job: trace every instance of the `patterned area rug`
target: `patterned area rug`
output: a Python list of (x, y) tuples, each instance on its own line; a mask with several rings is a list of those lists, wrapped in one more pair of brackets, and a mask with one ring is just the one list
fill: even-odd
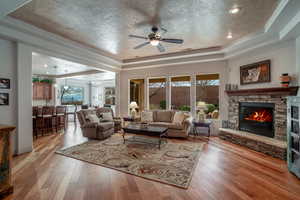
[[(56, 152), (56, 153), (91, 163), (114, 169), (137, 176), (187, 189), (190, 182), (204, 143), (194, 143), (190, 142), (180, 143), (175, 143), (168, 140), (168, 143), (162, 143), (160, 151), (157, 145), (147, 144), (129, 141), (124, 144), (121, 136), (114, 136), (104, 141), (97, 141), (95, 140), (86, 142), (82, 144), (60, 150)], [(144, 142), (149, 142), (153, 138), (140, 137), (140, 139), (149, 140)]]

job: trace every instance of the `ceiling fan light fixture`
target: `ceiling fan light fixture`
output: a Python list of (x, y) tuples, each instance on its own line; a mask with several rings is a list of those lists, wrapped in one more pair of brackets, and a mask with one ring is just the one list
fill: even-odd
[(241, 8), (236, 6), (231, 9), (229, 11), (230, 14), (238, 14), (240, 12)]
[(159, 44), (159, 40), (154, 39), (150, 41), (150, 44), (153, 46), (157, 46)]
[(233, 37), (231, 32), (229, 32), (227, 36), (227, 39), (232, 39)]

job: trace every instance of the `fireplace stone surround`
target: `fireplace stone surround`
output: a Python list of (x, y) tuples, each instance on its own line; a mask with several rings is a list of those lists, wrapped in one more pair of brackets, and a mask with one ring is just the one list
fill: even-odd
[[(294, 87), (292, 88), (277, 88), (255, 89), (246, 90), (230, 91), (227, 92), (229, 98), (227, 127), (220, 128), (220, 132), (219, 136), (220, 138), (249, 148), (272, 156), (278, 158), (282, 159), (286, 159), (287, 135), (287, 109), (286, 96), (293, 96), (297, 94), (298, 87)], [(241, 131), (239, 125), (239, 111), (240, 103), (247, 103), (269, 103), (274, 105), (273, 112), (274, 137), (272, 138), (258, 135), (245, 131)]]
[(239, 130), (239, 103), (245, 102), (264, 103), (273, 103), (274, 105), (274, 138), (275, 139), (283, 141), (286, 141), (286, 129), (287, 109), (286, 98), (282, 97), (275, 97), (270, 95), (266, 95), (254, 96), (250, 95), (248, 96), (231, 96), (229, 99), (228, 121), (228, 128), (234, 129), (235, 130)]

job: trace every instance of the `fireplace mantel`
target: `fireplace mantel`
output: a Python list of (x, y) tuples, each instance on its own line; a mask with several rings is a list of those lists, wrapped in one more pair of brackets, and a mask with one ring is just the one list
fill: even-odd
[(254, 95), (265, 95), (284, 96), (297, 96), (298, 86), (296, 87), (286, 87), (288, 88), (282, 87), (265, 88), (249, 89), (244, 89), (238, 90), (226, 91), (227, 95), (230, 96), (235, 96)]

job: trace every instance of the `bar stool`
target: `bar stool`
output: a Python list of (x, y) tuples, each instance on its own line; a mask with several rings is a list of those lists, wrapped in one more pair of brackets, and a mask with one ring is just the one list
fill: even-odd
[(47, 133), (51, 131), (53, 132), (53, 123), (54, 107), (52, 106), (43, 106), (42, 109), (42, 114), (41, 118), (42, 116), (43, 129), (42, 134)]
[(67, 113), (66, 111), (67, 117), (67, 121), (69, 121), (69, 115), (73, 116), (74, 121), (76, 124), (76, 119), (77, 105), (71, 105), (73, 106), (68, 106), (67, 109)]
[(37, 139), (38, 135), (38, 130), (37, 126), (38, 116), (38, 108), (39, 107), (35, 106), (33, 107), (32, 108), (32, 114), (33, 130), (33, 137), (36, 137)]
[(66, 107), (64, 106), (57, 106), (56, 109), (55, 122), (56, 132), (61, 129), (64, 128), (65, 131), (66, 128), (65, 124), (66, 120)]

